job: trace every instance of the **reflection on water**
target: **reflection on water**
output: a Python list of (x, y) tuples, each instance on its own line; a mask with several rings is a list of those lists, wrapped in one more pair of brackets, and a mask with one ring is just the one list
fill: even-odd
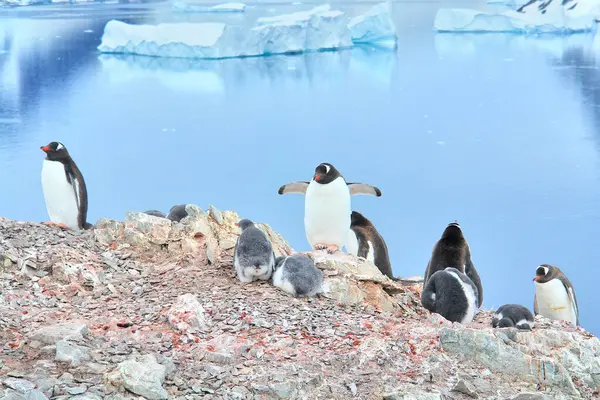
[(196, 60), (173, 58), (150, 57), (131, 55), (103, 54), (99, 56), (103, 68), (113, 83), (123, 82), (131, 80), (152, 80), (176, 90), (206, 92), (213, 94), (224, 93), (228, 87), (235, 90), (246, 82), (259, 80), (282, 81), (290, 79), (298, 81), (306, 81), (311, 84), (318, 83), (324, 80), (344, 80), (349, 72), (362, 74), (366, 78), (389, 86), (396, 66), (397, 56), (395, 52), (383, 49), (376, 49), (366, 46), (361, 46), (351, 50), (324, 52), (318, 52), (289, 56), (258, 57), (220, 60)]

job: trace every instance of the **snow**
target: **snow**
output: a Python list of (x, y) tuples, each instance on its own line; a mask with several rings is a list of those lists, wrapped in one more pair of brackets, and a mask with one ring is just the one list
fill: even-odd
[(211, 59), (296, 53), (308, 51), (331, 50), (353, 47), (355, 43), (373, 43), (388, 46), (395, 45), (396, 37), (394, 26), (389, 16), (389, 7), (375, 6), (363, 16), (353, 18), (349, 23), (345, 13), (332, 9), (326, 4), (310, 10), (275, 16), (259, 18), (253, 26), (249, 27), (210, 22), (202, 23), (165, 23), (157, 25), (132, 25), (116, 20), (109, 21), (105, 28), (99, 50), (104, 53), (118, 53), (150, 56)]
[(210, 6), (196, 5), (192, 3), (185, 1), (175, 1), (172, 6), (173, 11), (188, 12), (215, 13), (240, 13), (244, 12), (247, 6), (243, 3), (235, 3), (235, 2), (219, 4), (220, 5)]
[(351, 32), (352, 39), (354, 43), (375, 43), (388, 46), (395, 47), (396, 43), (396, 34), (395, 27), (390, 15), (391, 7), (391, 3), (387, 2), (376, 5), (363, 15), (357, 16), (351, 19), (348, 26)]
[(519, 12), (511, 10), (500, 13), (488, 13), (470, 9), (441, 9), (437, 12), (434, 25), (436, 30), (442, 32), (501, 32), (524, 33), (572, 33), (590, 31), (595, 29), (595, 21), (591, 15), (567, 15), (560, 1), (552, 1), (542, 12), (536, 7), (532, 7), (524, 12)]

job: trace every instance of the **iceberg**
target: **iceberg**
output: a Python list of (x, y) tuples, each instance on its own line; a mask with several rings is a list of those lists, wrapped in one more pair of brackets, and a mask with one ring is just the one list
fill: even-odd
[(387, 2), (372, 7), (366, 14), (353, 17), (348, 25), (354, 43), (367, 43), (376, 44), (388, 47), (396, 47), (396, 32), (395, 27), (390, 15), (391, 3)]
[(175, 1), (172, 6), (173, 11), (186, 12), (211, 13), (240, 13), (244, 12), (247, 6), (243, 3), (226, 3), (213, 6), (209, 6), (197, 5), (183, 1)]
[(434, 26), (438, 32), (495, 32), (529, 34), (551, 33), (556, 34), (566, 34), (591, 31), (595, 29), (595, 21), (592, 15), (569, 15), (559, 0), (549, 3), (543, 10), (533, 7), (525, 11), (517, 11), (511, 10), (501, 13), (489, 13), (468, 9), (439, 9), (436, 15)]
[[(389, 42), (396, 40), (395, 29), (389, 18), (388, 9), (375, 7), (361, 20), (353, 19), (354, 24), (349, 24), (345, 13), (331, 9), (330, 5), (323, 5), (310, 10), (275, 16), (259, 18), (253, 26), (249, 27), (212, 22), (194, 23), (165, 23), (157, 25), (132, 25), (116, 20), (111, 20), (106, 24), (99, 49), (101, 53), (114, 53), (164, 57), (215, 59), (297, 53), (312, 51), (334, 50), (353, 47), (355, 43), (365, 43), (385, 40)], [(384, 25), (379, 29), (377, 21), (383, 21)]]

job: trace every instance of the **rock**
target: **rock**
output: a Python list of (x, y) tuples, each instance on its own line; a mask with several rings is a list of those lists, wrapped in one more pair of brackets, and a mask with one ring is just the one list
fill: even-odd
[(88, 351), (85, 347), (79, 346), (73, 343), (68, 340), (62, 340), (56, 343), (56, 353), (55, 360), (63, 362), (69, 362), (71, 366), (79, 366), (84, 361), (88, 361), (90, 358)]
[(279, 399), (286, 399), (295, 398), (296, 394), (296, 385), (290, 381), (285, 381), (287, 382), (276, 383), (269, 385), (270, 390), (277, 395)]
[(157, 363), (156, 358), (152, 355), (147, 355), (127, 360), (120, 363), (116, 369), (108, 376), (108, 380), (115, 386), (119, 387), (121, 386), (135, 394), (139, 395), (151, 400), (159, 400), (168, 398), (168, 394), (162, 386), (165, 378), (166, 368), (162, 365)]
[(432, 393), (413, 390), (406, 391), (402, 390), (402, 391), (393, 392), (382, 395), (384, 400), (443, 400), (441, 393)]
[(452, 389), (452, 391), (461, 393), (466, 395), (472, 398), (478, 399), (479, 395), (473, 390), (468, 383), (461, 379), (456, 384)]
[(72, 387), (67, 389), (67, 392), (71, 395), (79, 395), (85, 393), (87, 389), (85, 386), (79, 386), (77, 387)]
[(205, 329), (207, 325), (207, 317), (204, 309), (195, 295), (188, 293), (178, 297), (177, 301), (170, 309), (168, 313), (168, 319), (170, 324), (176, 329), (182, 332), (193, 332), (199, 330)]
[(24, 394), (34, 389), (35, 385), (31, 382), (27, 380), (23, 379), (15, 378), (7, 378), (3, 380), (3, 384), (7, 387), (16, 391), (20, 393)]
[(5, 392), (0, 391), (0, 399), (3, 400), (25, 400), (26, 398), (24, 395), (17, 392), (11, 389), (8, 389), (4, 391)]
[(74, 322), (69, 322), (42, 327), (35, 332), (33, 334), (29, 339), (33, 341), (38, 341), (48, 345), (53, 345), (62, 340), (72, 340), (79, 341), (90, 336), (90, 332), (86, 324)]
[(521, 393), (511, 398), (511, 400), (549, 400), (549, 397), (539, 393)]
[(124, 224), (118, 221), (102, 218), (100, 218), (97, 222), (94, 228), (94, 234), (97, 241), (104, 245), (108, 245), (116, 242), (122, 240), (124, 233)]
[[(461, 328), (453, 329), (443, 327), (440, 331), (440, 341), (444, 350), (461, 356), (465, 359), (475, 361), (487, 367), (492, 371), (512, 375), (545, 385), (552, 385), (571, 395), (579, 394), (565, 368), (560, 364), (544, 358), (536, 358), (524, 353), (515, 346), (510, 346), (493, 334), (486, 332)], [(537, 338), (543, 340), (543, 335)]]
[(31, 390), (26, 393), (25, 398), (27, 400), (48, 400), (47, 396), (45, 394), (38, 390), (34, 389), (35, 390)]
[(83, 394), (69, 397), (69, 400), (102, 400), (102, 397), (96, 394), (87, 392)]
[(151, 244), (161, 245), (167, 243), (172, 226), (172, 222), (167, 219), (154, 216), (139, 212), (128, 212), (126, 215), (124, 231), (124, 238), (127, 243), (139, 246), (147, 246)]

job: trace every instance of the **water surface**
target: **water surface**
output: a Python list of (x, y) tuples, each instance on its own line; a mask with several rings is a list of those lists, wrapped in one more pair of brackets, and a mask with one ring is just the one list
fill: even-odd
[[(559, 38), (527, 38), (511, 35), (437, 35), (432, 32), (433, 17), (441, 2), (395, 2), (393, 8), (400, 39), (395, 53), (364, 48), (349, 51), (223, 61), (198, 61), (99, 55), (96, 50), (106, 21), (115, 18), (134, 23), (218, 20), (249, 24), (255, 17), (293, 11), (294, 7), (270, 2), (248, 10), (247, 15), (193, 16), (172, 14), (167, 4), (58, 6), (1, 10), (0, 65), (0, 215), (18, 220), (47, 221), (40, 181), (43, 154), (38, 147), (55, 139), (64, 142), (86, 177), (90, 198), (89, 221), (104, 217), (123, 219), (126, 210), (169, 209), (172, 204), (187, 202), (237, 211), (240, 215), (272, 225), (288, 239), (297, 251), (308, 250), (303, 227), (303, 196), (278, 196), (279, 185), (294, 180), (309, 180), (317, 163), (331, 161), (350, 181), (370, 182), (383, 190), (383, 198), (353, 197), (353, 207), (371, 219), (388, 242), (395, 274), (403, 276), (423, 275), (432, 247), (448, 222), (458, 219), (464, 229), (483, 282), (486, 309), (514, 301), (532, 307), (534, 289), (532, 281), (537, 264), (550, 263), (561, 267), (576, 287), (584, 327), (600, 335), (600, 323), (594, 316), (600, 297), (593, 278), (600, 252), (599, 126), (600, 78), (594, 34)], [(367, 10), (367, 3), (334, 3), (351, 14)], [(457, 1), (456, 6), (479, 5)]]

